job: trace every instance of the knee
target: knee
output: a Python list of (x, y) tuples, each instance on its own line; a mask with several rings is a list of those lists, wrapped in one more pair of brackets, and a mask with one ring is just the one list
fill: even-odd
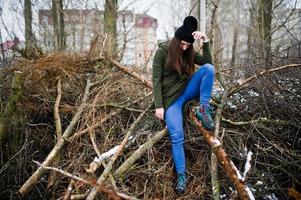
[(172, 145), (182, 145), (184, 141), (184, 136), (182, 132), (177, 130), (175, 131), (170, 132), (170, 137)]
[(214, 75), (215, 72), (214, 67), (212, 64), (208, 63), (205, 64), (200, 67), (203, 68), (206, 72), (207, 74)]

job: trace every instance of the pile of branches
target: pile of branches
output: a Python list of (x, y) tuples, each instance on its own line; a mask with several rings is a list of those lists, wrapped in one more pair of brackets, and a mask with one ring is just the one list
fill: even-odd
[[(54, 54), (35, 60), (25, 60), (13, 67), (2, 70), (1, 88), (2, 92), (1, 107), (2, 111), (9, 98), (11, 83), (15, 71), (20, 71), (22, 75), (22, 95), (17, 105), (16, 118), (7, 126), (8, 132), (19, 134), (20, 139), (17, 146), (13, 148), (9, 146), (9, 137), (5, 149), (9, 148), (9, 153), (2, 154), (0, 174), (1, 183), (1, 197), (16, 199), (21, 195), (29, 199), (92, 199), (96, 196), (100, 199), (174, 199), (178, 197), (173, 190), (175, 175), (171, 154), (171, 145), (164, 124), (155, 118), (150, 82), (140, 77), (138, 69), (128, 71), (115, 61), (108, 58), (93, 59), (72, 55)], [(252, 167), (243, 181), (248, 186), (255, 197), (268, 199), (273, 196), (283, 199), (291, 195), (296, 195), (301, 184), (299, 175), (301, 163), (300, 154), (300, 103), (300, 75), (288, 80), (283, 73), (281, 78), (266, 73), (230, 89), (227, 96), (221, 103), (219, 99), (212, 103), (217, 107), (223, 104), (219, 139), (224, 149), (239, 171), (243, 171), (249, 150), (254, 153), (251, 162)], [(187, 160), (188, 180), (188, 189), (181, 199), (211, 199), (210, 163), (211, 147), (194, 122), (189, 117), (186, 123), (185, 148)], [(223, 199), (236, 198), (235, 187), (220, 165), (220, 182)], [(261, 85), (268, 80), (278, 85), (277, 95), (269, 93), (271, 84)], [(297, 68), (286, 67), (283, 71), (290, 74), (295, 74)], [(284, 82), (292, 83), (288, 89)]]

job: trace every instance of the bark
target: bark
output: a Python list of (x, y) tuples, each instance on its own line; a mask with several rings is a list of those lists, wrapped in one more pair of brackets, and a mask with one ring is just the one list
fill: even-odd
[(57, 87), (57, 96), (54, 108), (54, 117), (55, 121), (56, 131), (57, 138), (60, 138), (62, 133), (62, 128), (61, 121), (59, 113), (59, 107), (62, 95), (61, 84), (61, 79), (59, 79)]
[[(59, 113), (59, 107), (62, 95), (61, 84), (61, 79), (59, 79), (57, 86), (57, 96), (56, 101), (54, 107), (54, 115), (56, 130), (56, 136), (57, 140), (56, 143), (61, 138), (62, 134), (62, 128), (61, 121)], [(54, 183), (57, 176), (57, 172), (53, 171), (49, 175), (47, 187), (51, 187)], [(52, 163), (53, 167), (58, 167), (62, 156), (62, 155), (60, 151), (54, 158)]]
[(116, 170), (114, 175), (115, 175), (116, 178), (121, 178), (122, 176), (135, 162), (149, 149), (157, 142), (166, 136), (167, 136), (167, 129), (163, 129), (163, 130), (157, 133), (138, 148), (127, 160)]
[(254, 69), (252, 65), (253, 65), (254, 61), (253, 59), (255, 56), (255, 52), (258, 52), (254, 49), (254, 45), (256, 47), (258, 43), (258, 38), (256, 30), (257, 25), (256, 24), (256, 8), (257, 6), (256, 1), (250, 1), (249, 16), (250, 21), (247, 29), (247, 54), (248, 60), (245, 66), (246, 66), (244, 72), (245, 70), (245, 77), (249, 77), (254, 74), (253, 73)]
[[(219, 57), (220, 57), (219, 53), (220, 41), (220, 34), (218, 25), (217, 20), (217, 15), (220, 2), (220, 0), (215, 0), (217, 1), (212, 1), (212, 3), (214, 7), (212, 12), (211, 23), (211, 32), (213, 51), (213, 61), (216, 72), (217, 70), (216, 76), (219, 82), (225, 90), (226, 87), (226, 84), (225, 84), (220, 72)], [(211, 156), (211, 160), (210, 171), (211, 175), (212, 193), (212, 198), (215, 200), (219, 200), (220, 196), (220, 188), (218, 172), (218, 161), (215, 154), (212, 151)], [(219, 119), (217, 115), (216, 117), (216, 124), (215, 133), (214, 135), (217, 139), (219, 136), (218, 137), (219, 130)]]
[[(4, 149), (5, 144), (8, 137), (7, 125), (11, 122), (11, 119), (16, 112), (17, 108), (17, 105), (21, 96), (22, 90), (22, 74), (20, 71), (16, 71), (15, 70), (14, 75), (12, 82), (12, 89), (3, 113), (0, 119), (0, 143), (1, 151), (5, 150)], [(17, 138), (17, 136), (13, 136), (12, 138)], [(12, 134), (16, 134), (17, 132), (16, 133), (12, 133)]]
[[(236, 61), (237, 47), (238, 33), (238, 29), (236, 28), (234, 28), (233, 32), (234, 32), (232, 48), (232, 53), (230, 65), (230, 68), (234, 69), (235, 67)], [(235, 70), (231, 70), (230, 76), (233, 77), (234, 77), (235, 73), (234, 74)]]
[(222, 118), (222, 121), (230, 124), (236, 126), (243, 126), (252, 124), (261, 123), (270, 123), (275, 125), (284, 126), (295, 126), (297, 128), (301, 128), (299, 125), (294, 122), (282, 120), (269, 119), (265, 118), (260, 118), (248, 121), (233, 121), (229, 119)]
[(272, 18), (273, 0), (259, 0), (258, 22), (259, 34), (261, 39), (263, 51), (264, 51), (265, 60), (267, 68), (267, 69), (272, 66), (271, 51), (271, 28)]
[(56, 51), (63, 50), (66, 48), (66, 38), (64, 28), (64, 22), (63, 5), (62, 0), (52, 0), (52, 11), (53, 27), (55, 38), (54, 43), (54, 47)]
[(24, 0), (24, 11), (25, 29), (25, 45), (26, 51), (28, 51), (30, 52), (34, 47), (35, 46), (34, 41), (34, 35), (32, 31), (32, 15), (31, 0)]
[(288, 194), (291, 198), (296, 199), (296, 200), (301, 199), (301, 195), (297, 190), (293, 188), (289, 188), (288, 190)]
[(215, 0), (217, 1), (212, 1), (212, 3), (214, 7), (212, 12), (211, 23), (211, 30), (209, 35), (211, 36), (212, 44), (213, 59), (213, 63), (215, 68), (216, 74), (216, 76), (222, 86), (223, 86), (224, 89), (226, 86), (222, 78), (220, 71), (221, 71), (220, 66), (220, 49), (219, 49), (221, 45), (221, 35), (218, 23), (217, 24), (217, 20), (218, 8), (221, 1), (219, 0)]
[(117, 67), (123, 71), (134, 77), (139, 80), (145, 85), (151, 88), (152, 88), (152, 83), (146, 79), (142, 77), (137, 73), (132, 70), (128, 67), (126, 67), (122, 65), (116, 61), (111, 59), (111, 62)]
[[(47, 157), (42, 164), (45, 167), (51, 165), (53, 161), (56, 156), (61, 150), (70, 136), (72, 135), (72, 132), (80, 117), (83, 111), (86, 107), (87, 105), (86, 103), (88, 100), (90, 88), (92, 84), (90, 83), (90, 79), (88, 79), (85, 90), (84, 96), (82, 100), (82, 102), (73, 118), (61, 137), (58, 140), (58, 141)], [(21, 187), (18, 191), (19, 194), (24, 197), (35, 185), (45, 173), (46, 171), (43, 167), (39, 167), (29, 178)]]
[(108, 57), (117, 58), (117, 13), (117, 9), (118, 1), (116, 0), (106, 0), (105, 2), (104, 21), (104, 32), (107, 36), (108, 34), (108, 44), (106, 47), (106, 53)]
[[(220, 199), (220, 187), (218, 171), (218, 158), (212, 151), (211, 156), (211, 180), (213, 196), (213, 199), (218, 200)], [(225, 90), (218, 106), (216, 113), (215, 120), (215, 124), (214, 137), (216, 138), (220, 138), (219, 134), (220, 128), (220, 123), (222, 114), (223, 106), (224, 108), (224, 103), (228, 93), (228, 89), (226, 87)]]

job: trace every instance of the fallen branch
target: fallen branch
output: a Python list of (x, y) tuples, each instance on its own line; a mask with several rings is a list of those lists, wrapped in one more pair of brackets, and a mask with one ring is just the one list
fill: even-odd
[(231, 181), (234, 185), (239, 195), (240, 199), (246, 200), (250, 200), (255, 199), (252, 193), (248, 187), (245, 184), (242, 179), (242, 177), (237, 169), (224, 150), (220, 141), (212, 135), (212, 133), (205, 129), (195, 116), (195, 114), (191, 112), (190, 116), (193, 121), (196, 125), (198, 129), (202, 134), (208, 143), (212, 148), (212, 149), (216, 156), (219, 162), (228, 176)]
[[(105, 182), (108, 177), (109, 174), (112, 169), (113, 165), (117, 159), (120, 154), (123, 150), (127, 142), (129, 137), (133, 132), (136, 127), (140, 122), (141, 120), (150, 109), (153, 106), (151, 105), (142, 113), (139, 116), (136, 120), (131, 126), (127, 132), (123, 140), (119, 146), (117, 150), (113, 156), (110, 161), (107, 165), (103, 172), (97, 181), (97, 184), (101, 185), (102, 184)], [(90, 192), (87, 198), (87, 200), (93, 200), (95, 197), (97, 193), (97, 188), (94, 187)]]
[(61, 84), (61, 79), (58, 80), (57, 89), (57, 96), (56, 101), (54, 107), (54, 116), (55, 120), (56, 132), (57, 138), (60, 138), (62, 133), (61, 119), (60, 118), (59, 111), (59, 107), (62, 95)]
[(71, 195), (71, 198), (69, 199), (74, 200), (81, 200), (86, 198), (87, 196), (87, 194), (78, 194), (76, 195)]
[(115, 172), (114, 176), (117, 178), (120, 178), (135, 162), (136, 161), (149, 149), (157, 142), (167, 135), (167, 130), (166, 128), (161, 131), (157, 133), (152, 137), (147, 140), (144, 144), (140, 145), (140, 147), (126, 160), (123, 163)]
[(232, 125), (238, 126), (242, 126), (251, 124), (262, 123), (270, 123), (281, 126), (294, 126), (298, 128), (298, 127), (300, 128), (301, 127), (292, 122), (283, 120), (279, 120), (263, 118), (260, 118), (248, 121), (233, 121), (229, 119), (223, 118), (222, 117), (222, 121), (228, 123)]
[[(101, 126), (101, 125), (114, 116), (115, 116), (121, 113), (123, 109), (121, 108), (114, 111), (110, 112), (108, 115), (99, 122), (95, 124), (90, 126), (83, 130), (75, 133), (67, 140), (71, 141), (79, 137), (88, 132), (89, 128), (94, 129)], [(150, 93), (149, 93), (145, 96), (140, 98), (129, 104), (126, 106), (132, 105), (139, 102), (141, 100), (153, 94), (152, 93), (151, 91)]]
[(93, 129), (91, 127), (88, 132), (89, 132), (90, 138), (91, 141), (95, 152), (96, 152), (96, 154), (99, 158), (101, 156), (100, 152), (95, 141), (95, 133)]
[[(56, 143), (61, 138), (62, 134), (62, 130), (61, 119), (59, 113), (59, 107), (62, 95), (61, 84), (61, 79), (58, 80), (57, 89), (57, 96), (56, 101), (54, 107), (54, 115), (56, 130)], [(48, 181), (47, 188), (51, 187), (53, 185), (56, 178), (57, 174), (56, 172), (52, 171), (49, 176)], [(52, 164), (54, 167), (58, 167), (61, 159), (61, 153), (60, 151), (53, 159)]]
[[(91, 86), (90, 79), (87, 80), (87, 81), (85, 90), (81, 105), (79, 107), (76, 113), (72, 119), (69, 125), (64, 132), (61, 138), (59, 138), (57, 143), (56, 144), (42, 164), (44, 166), (48, 166), (52, 163), (55, 156), (59, 153), (66, 142), (66, 139), (71, 135), (74, 128), (80, 118), (81, 115), (83, 111), (86, 107), (87, 106), (86, 102), (87, 102), (89, 96), (90, 86)], [(40, 179), (46, 171), (43, 167), (39, 167), (29, 178), (21, 187), (18, 192), (20, 195), (24, 197), (33, 187)]]
[(107, 106), (112, 107), (113, 107), (122, 109), (135, 112), (143, 112), (143, 110), (136, 109), (127, 107), (128, 106), (123, 106), (111, 103), (107, 103), (109, 104), (103, 104), (98, 106), (101, 107), (109, 107)]
[(71, 197), (74, 186), (74, 180), (72, 179), (69, 184), (67, 188), (67, 192), (66, 190), (63, 200), (69, 200)]
[[(218, 160), (216, 156), (212, 150), (211, 154), (211, 158), (210, 162), (211, 164), (210, 168), (211, 172), (211, 179), (212, 189), (213, 195), (212, 195), (215, 200), (220, 198), (220, 184), (218, 172)], [(228, 90), (226, 87), (221, 99), (219, 105), (218, 103), (215, 117), (215, 124), (214, 137), (216, 138), (220, 138), (220, 140), (222, 140), (219, 136), (220, 128), (220, 124), (222, 115), (222, 111), (224, 107), (224, 103), (227, 95)], [(221, 82), (223, 82), (223, 80), (221, 76), (219, 80)], [(225, 84), (221, 84), (225, 87), (227, 86)]]
[(293, 188), (289, 188), (288, 190), (288, 194), (290, 197), (295, 199), (296, 200), (300, 200), (301, 199), (301, 195), (297, 190)]
[[(96, 184), (91, 181), (89, 181), (85, 179), (74, 175), (70, 173), (54, 167), (50, 167), (44, 166), (40, 163), (36, 161), (32, 161), (41, 167), (42, 168), (46, 170), (51, 170), (59, 173), (65, 176), (78, 181), (85, 184), (90, 185), (91, 185), (99, 191), (107, 194), (109, 197), (110, 198), (114, 200), (121, 200), (122, 197), (120, 197), (119, 193), (116, 192), (107, 188), (104, 186), (96, 183)], [(124, 194), (120, 195), (123, 196), (123, 195)]]
[(291, 65), (286, 65), (276, 68), (259, 72), (259, 73), (244, 80), (240, 81), (238, 81), (236, 85), (232, 87), (229, 91), (228, 96), (230, 96), (232, 95), (239, 90), (240, 90), (245, 87), (251, 82), (260, 76), (262, 76), (269, 73), (274, 72), (285, 69), (290, 68), (296, 67), (300, 67), (301, 65), (301, 64), (289, 64)]
[(110, 61), (117, 67), (123, 71), (139, 80), (145, 85), (151, 88), (152, 88), (152, 83), (146, 79), (142, 77), (140, 77), (142, 76), (132, 70), (128, 67), (126, 67), (122, 65), (116, 61), (112, 59)]

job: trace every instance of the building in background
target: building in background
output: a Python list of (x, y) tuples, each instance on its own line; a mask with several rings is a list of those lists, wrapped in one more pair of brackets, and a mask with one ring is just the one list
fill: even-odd
[[(120, 52), (123, 51), (122, 63), (131, 66), (141, 66), (149, 69), (151, 65), (150, 61), (151, 59), (157, 43), (156, 31), (158, 26), (157, 19), (145, 14), (136, 14), (130, 11), (119, 11), (118, 14), (117, 25), (118, 41), (118, 45)], [(101, 35), (103, 36), (103, 16), (104, 12), (99, 10), (93, 9), (81, 10), (74, 9), (70, 10), (64, 10), (64, 18), (66, 38), (67, 48), (68, 51), (79, 52), (88, 52), (91, 46), (91, 42), (96, 36)], [(40, 25), (39, 44), (47, 51), (52, 51), (54, 38), (53, 31), (53, 22), (51, 12), (50, 10), (39, 10), (39, 27)]]

